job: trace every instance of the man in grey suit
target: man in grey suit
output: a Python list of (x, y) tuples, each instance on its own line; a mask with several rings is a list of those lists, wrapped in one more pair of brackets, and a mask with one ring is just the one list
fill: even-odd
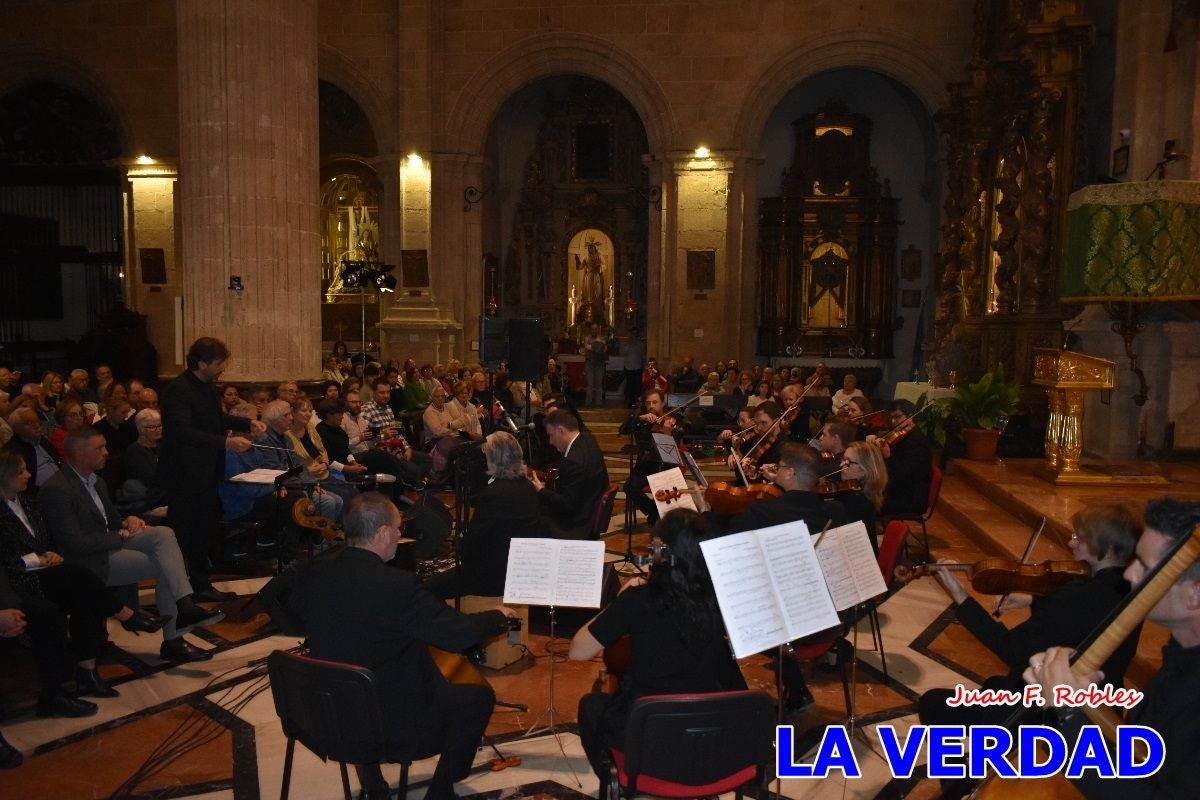
[(122, 586), (153, 577), (156, 584), (156, 603), (160, 615), (176, 612), (174, 619), (165, 626), (160, 656), (167, 661), (202, 661), (212, 658), (211, 653), (187, 643), (181, 636), (193, 627), (215, 623), (223, 617), (222, 613), (209, 611), (195, 604), (179, 547), (170, 528), (147, 525), (142, 519), (133, 516), (122, 518), (110, 499), (105, 484), (96, 474), (105, 464), (108, 454), (103, 435), (90, 426), (71, 431), (66, 440), (67, 462), (44, 486), (38, 497), (56, 550), (68, 561), (82, 563), (109, 586)]

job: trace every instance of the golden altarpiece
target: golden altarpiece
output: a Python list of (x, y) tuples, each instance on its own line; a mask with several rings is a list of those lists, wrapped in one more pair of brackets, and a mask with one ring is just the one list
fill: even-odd
[(881, 186), (870, 164), (870, 120), (831, 100), (820, 110), (795, 121), (796, 147), (792, 166), (784, 177), (782, 195), (760, 200), (759, 217), (760, 296), (757, 353), (768, 356), (838, 356), (882, 358), (891, 357), (895, 299), (897, 200), (891, 196), (886, 182)]
[(942, 374), (952, 369), (974, 376), (999, 363), (1024, 385), (1032, 379), (1034, 347), (1061, 347), (1063, 311), (1058, 298), (1058, 280), (1068, 195), (1083, 183), (1082, 142), (1083, 54), (1092, 37), (1092, 26), (1080, 2), (1012, 2), (976, 3), (975, 33), (968, 80), (950, 87), (950, 103), (936, 115), (945, 144), (946, 187), (932, 348)]

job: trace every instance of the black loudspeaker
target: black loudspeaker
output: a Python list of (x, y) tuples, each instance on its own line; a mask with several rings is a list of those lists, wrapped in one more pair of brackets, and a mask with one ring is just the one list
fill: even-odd
[(542, 319), (513, 318), (509, 322), (509, 373), (514, 380), (533, 381), (538, 380), (543, 376), (548, 356)]
[(485, 316), (480, 318), (481, 327), (480, 338), (480, 362), (493, 372), (498, 366), (500, 361), (508, 358), (507, 320)]

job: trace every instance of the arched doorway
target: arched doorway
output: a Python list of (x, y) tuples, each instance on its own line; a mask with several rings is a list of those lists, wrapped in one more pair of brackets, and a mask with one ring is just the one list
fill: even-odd
[(834, 69), (804, 79), (782, 98), (765, 121), (760, 146), (765, 159), (759, 173), (760, 226), (759, 241), (758, 355), (790, 364), (832, 360), (847, 370), (858, 368), (888, 381), (904, 380), (925, 362), (921, 350), (933, 312), (934, 258), (938, 245), (940, 175), (932, 116), (914, 92), (890, 76), (864, 69)]
[[(357, 349), (353, 343), (360, 341), (364, 319), (368, 331), (374, 331), (380, 317), (378, 295), (345, 288), (341, 278), (343, 261), (380, 260), (383, 237), (383, 184), (371, 161), (378, 155), (377, 141), (369, 120), (355, 99), (331, 82), (319, 81), (319, 99), (321, 239), (321, 312), (322, 338), (326, 350), (336, 340), (350, 341), (351, 349)], [(371, 334), (367, 350), (377, 350), (379, 344)]]
[[(495, 298), (500, 317), (540, 317), (548, 335), (569, 353), (578, 339), (572, 308), (588, 314), (614, 332), (644, 327), (647, 273), (649, 177), (642, 159), (648, 148), (645, 128), (635, 109), (622, 94), (600, 80), (574, 75), (543, 78), (514, 93), (502, 106), (490, 129), (486, 154), (493, 173), (489, 184), (496, 187), (486, 203), (483, 230), (484, 252), (495, 255), (496, 275), (486, 291)], [(590, 285), (602, 296), (583, 298)], [(599, 280), (588, 281), (589, 268)]]

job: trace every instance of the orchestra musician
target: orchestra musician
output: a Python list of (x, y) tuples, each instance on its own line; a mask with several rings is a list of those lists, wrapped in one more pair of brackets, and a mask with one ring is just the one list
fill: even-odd
[(917, 413), (915, 407), (910, 401), (901, 399), (893, 401), (890, 407), (890, 419), (894, 426), (893, 433), (886, 436), (869, 435), (866, 440), (879, 446), (886, 461), (889, 478), (882, 511), (886, 515), (914, 513), (922, 513), (928, 505), (932, 470), (932, 448), (928, 439), (921, 430), (914, 425), (912, 417)]
[[(817, 439), (817, 446), (821, 452), (831, 454), (828, 463), (832, 465), (830, 469), (838, 469), (842, 459), (842, 455), (848, 446), (856, 440), (856, 430), (853, 425), (844, 421), (835, 419), (823, 425), (822, 430)], [(825, 473), (831, 482), (837, 482), (843, 479), (840, 473), (829, 474), (829, 469)]]
[(782, 412), (779, 404), (772, 401), (766, 401), (753, 408), (754, 438), (747, 440), (743, 447), (739, 437), (732, 437), (732, 451), (729, 457), (730, 467), (734, 466), (735, 462), (740, 462), (748, 480), (758, 479), (761, 465), (778, 462), (780, 445), (784, 442), (777, 427), (772, 427)]
[[(402, 526), (401, 514), (389, 499), (373, 491), (355, 496), (345, 513), (346, 546), (314, 560), (300, 578), (288, 605), (305, 629), (312, 657), (358, 665), (374, 671), (389, 750), (403, 752), (411, 759), (441, 754), (425, 795), (430, 800), (453, 800), (453, 783), (467, 776), (496, 699), (488, 685), (448, 683), (433, 662), (428, 645), (459, 652), (504, 633), (517, 613), (505, 607), (469, 615), (461, 614), (421, 588), (412, 572), (390, 567)], [(357, 767), (366, 798), (386, 798), (390, 795), (377, 763)]]
[[(1195, 713), (1200, 701), (1200, 563), (1193, 563), (1150, 611), (1147, 618), (1166, 627), (1171, 636), (1163, 650), (1162, 666), (1145, 687), (1143, 700), (1129, 711), (1128, 723), (1151, 727), (1162, 736), (1165, 746), (1165, 763), (1153, 776), (1135, 780), (1102, 780), (1091, 770), (1084, 770), (1081, 778), (1071, 783), (1089, 800), (1144, 800), (1193, 796), (1197, 763), (1200, 758), (1200, 714)], [(1145, 531), (1137, 542), (1135, 555), (1126, 568), (1123, 576), (1136, 587), (1181, 539), (1189, 537), (1200, 522), (1200, 503), (1165, 498), (1148, 502), (1145, 511)], [(1063, 685), (1079, 689), (1107, 678), (1103, 674), (1079, 675), (1070, 667), (1071, 648), (1055, 646), (1031, 656), (1023, 677), (1028, 683), (1040, 685), (1043, 697), (1056, 706), (1053, 687)], [(1087, 719), (1080, 708), (1056, 707), (1059, 728), (1070, 741), (1075, 741)]]
[(765, 499), (752, 505), (732, 521), (731, 532), (749, 531), (800, 520), (804, 521), (811, 534), (818, 534), (828, 522), (834, 527), (845, 524), (848, 520), (846, 510), (838, 500), (827, 499), (815, 491), (823, 462), (817, 450), (806, 444), (787, 442), (782, 445), (775, 465), (764, 470), (766, 476), (785, 492), (782, 497)]
[(602, 781), (607, 780), (606, 764), (609, 749), (622, 747), (629, 710), (636, 699), (649, 695), (679, 693), (704, 693), (745, 689), (745, 682), (729, 651), (716, 598), (699, 544), (706, 534), (706, 526), (698, 513), (680, 509), (666, 514), (653, 530), (653, 547), (665, 546), (652, 567), (648, 581), (630, 580), (613, 602), (576, 633), (570, 645), (569, 656), (572, 660), (588, 661), (626, 635), (632, 640), (629, 665), (615, 694), (591, 693), (581, 698), (578, 711), (579, 738), (593, 768)]
[[(683, 435), (675, 416), (666, 412), (664, 392), (660, 389), (652, 386), (643, 393), (640, 413), (633, 413), (620, 427), (619, 432), (624, 435), (634, 435), (652, 433), (670, 433), (677, 441)], [(653, 526), (660, 518), (653, 498), (642, 489), (647, 486), (647, 476), (660, 471), (661, 462), (651, 459), (648, 453), (640, 453), (624, 486), (624, 490), (627, 500), (646, 516)]]
[(865, 440), (868, 435), (878, 433), (883, 427), (884, 411), (874, 411), (869, 400), (864, 397), (857, 397), (850, 400), (845, 406), (844, 413), (839, 418), (855, 426), (857, 440)]
[(556, 538), (587, 539), (591, 537), (592, 520), (598, 500), (609, 487), (607, 468), (596, 440), (589, 432), (580, 430), (577, 419), (566, 409), (558, 408), (546, 416), (545, 427), (550, 443), (563, 455), (554, 487), (550, 488), (536, 475), (530, 479), (538, 492), (547, 526)]
[(878, 545), (876, 533), (876, 517), (882, 506), (888, 475), (884, 460), (878, 448), (864, 442), (853, 442), (841, 453), (839, 478), (840, 482), (856, 482), (860, 488), (836, 493), (835, 498), (846, 510), (848, 522), (861, 521), (866, 527), (872, 547), (878, 556)]
[[(1073, 516), (1074, 533), (1068, 543), (1074, 558), (1087, 563), (1091, 570), (1091, 578), (1068, 582), (1046, 595), (1033, 598), (1029, 620), (1009, 629), (970, 595), (958, 577), (947, 569), (938, 569), (935, 574), (956, 604), (955, 616), (972, 634), (1009, 666), (1009, 674), (987, 678), (982, 688), (1021, 692), (1025, 684), (1022, 673), (1033, 654), (1054, 646), (1077, 646), (1130, 591), (1123, 572), (1143, 530), (1140, 516), (1125, 505), (1112, 505), (1087, 508)], [(936, 688), (923, 694), (918, 703), (919, 718), (923, 724), (969, 725), (1002, 723), (1012, 709), (1004, 707), (967, 706), (954, 708), (945, 705), (953, 690)], [(1104, 665), (1105, 681), (1119, 688), (1137, 647), (1140, 625)], [(1016, 605), (1028, 602), (1018, 599)]]

